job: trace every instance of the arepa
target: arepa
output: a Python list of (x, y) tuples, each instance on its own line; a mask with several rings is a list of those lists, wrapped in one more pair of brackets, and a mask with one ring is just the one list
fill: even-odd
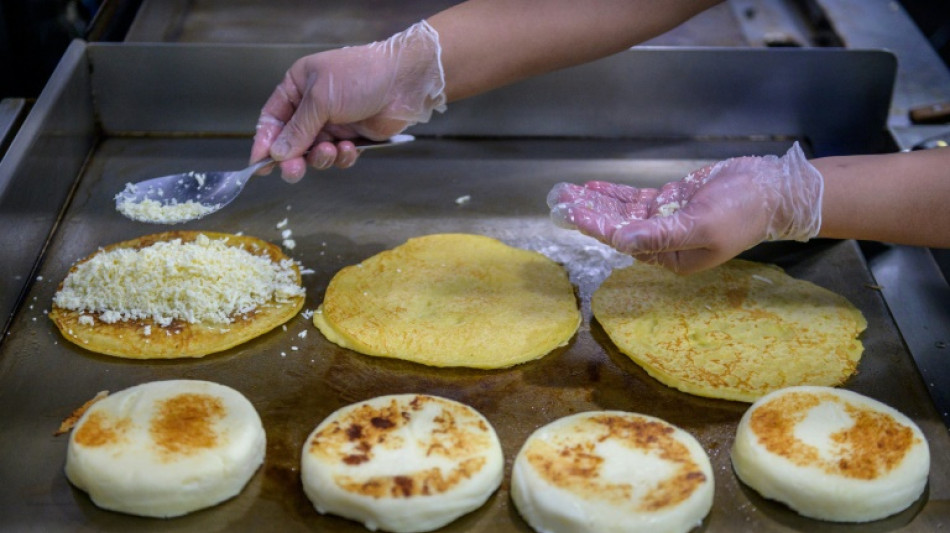
[(301, 475), (304, 491), (319, 512), (336, 514), (362, 523), (371, 530), (381, 529), (398, 533), (422, 532), (436, 529), (481, 506), (502, 482), (504, 462), (501, 447), (494, 429), (484, 417), (471, 407), (449, 399), (427, 395), (402, 394), (379, 397), (343, 407), (330, 415), (316, 427), (306, 441), (301, 458)]
[(314, 315), (314, 323), (327, 338), (338, 345), (369, 355), (397, 358), (440, 367), (502, 368), (539, 358), (570, 341), (582, 320), (573, 288), (563, 267), (538, 252), (515, 248), (489, 237), (465, 234), (436, 234), (415, 238), (339, 271), (330, 282), (323, 302)]
[(736, 259), (719, 266), (690, 276), (680, 276), (665, 269), (640, 263), (614, 271), (592, 295), (592, 313), (616, 346), (657, 380), (682, 391), (702, 396), (750, 402), (774, 390), (795, 385), (841, 385), (856, 371), (863, 347), (858, 335), (868, 326), (864, 316), (846, 298), (807, 281), (795, 279), (776, 266)]
[(616, 411), (596, 411), (576, 414), (559, 419), (535, 431), (524, 444), (514, 462), (511, 483), (511, 496), (520, 514), (536, 531), (544, 533), (627, 533), (686, 532), (699, 525), (711, 508), (714, 494), (714, 479), (711, 465), (705, 450), (690, 434), (658, 418), (640, 414)]
[(237, 390), (213, 382), (193, 380), (171, 380), (144, 383), (107, 396), (91, 405), (79, 420), (69, 436), (65, 469), (69, 482), (87, 493), (96, 505), (105, 509), (148, 517), (175, 517), (218, 504), (237, 495), (261, 465), (265, 454), (266, 437), (259, 416), (251, 403)]
[(880, 519), (904, 510), (920, 497), (927, 484), (930, 462), (927, 440), (917, 425), (902, 413), (876, 400), (848, 390), (825, 387), (802, 386), (788, 388), (768, 394), (753, 404), (741, 419), (731, 454), (733, 466), (738, 477), (764, 497), (780, 501), (804, 516), (836, 522), (863, 522)]
[(198, 357), (230, 348), (257, 337), (286, 322), (302, 308), (305, 295), (297, 265), (276, 246), (253, 237), (210, 232), (174, 231), (141, 237), (102, 248), (74, 265), (58, 288), (49, 316), (67, 340), (88, 350), (114, 356), (137, 359)]

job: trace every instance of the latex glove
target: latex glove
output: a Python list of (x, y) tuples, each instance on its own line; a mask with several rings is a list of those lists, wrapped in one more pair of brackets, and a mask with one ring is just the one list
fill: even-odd
[(303, 176), (307, 163), (320, 170), (334, 165), (344, 168), (355, 163), (358, 153), (353, 143), (345, 140), (363, 136), (378, 141), (399, 133), (410, 125), (429, 121), (433, 110), (445, 111), (444, 77), (438, 33), (424, 20), (384, 41), (326, 51), (301, 58), (293, 64), (263, 107), (257, 125), (250, 159), (253, 163), (269, 155), (279, 162), (285, 180), (295, 182)]
[(675, 272), (686, 274), (717, 266), (762, 241), (789, 240), (806, 241), (818, 234), (821, 223), (821, 201), (824, 183), (821, 174), (807, 160), (797, 142), (784, 156), (744, 157), (726, 160), (698, 170), (682, 180), (668, 183), (659, 189), (644, 189), (603, 182), (590, 182), (582, 186), (564, 183), (556, 185), (549, 194), (548, 201), (553, 221), (560, 226), (578, 230), (642, 261), (661, 265)]

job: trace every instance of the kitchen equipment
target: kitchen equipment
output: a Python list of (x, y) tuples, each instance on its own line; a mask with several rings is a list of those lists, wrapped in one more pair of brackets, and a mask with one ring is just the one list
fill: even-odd
[[(70, 49), (0, 165), (0, 239), (1, 310), (9, 319), (0, 347), (0, 529), (139, 531), (366, 531), (360, 524), (317, 513), (303, 495), (299, 478), (300, 447), (313, 427), (339, 406), (379, 395), (409, 392), (436, 394), (468, 403), (485, 415), (497, 430), (508, 460), (534, 429), (561, 416), (596, 409), (618, 409), (658, 416), (691, 432), (709, 453), (715, 472), (716, 503), (701, 527), (707, 532), (835, 529), (833, 524), (816, 523), (759, 496), (736, 480), (728, 456), (735, 428), (747, 404), (694, 397), (660, 385), (614, 348), (589, 311), (590, 295), (612, 268), (630, 260), (575, 232), (555, 228), (548, 219), (545, 196), (555, 182), (600, 179), (652, 187), (724, 157), (782, 153), (797, 139), (814, 154), (876, 151), (888, 140), (885, 124), (894, 76), (893, 56), (877, 51), (640, 49), (450, 105), (448, 112), (410, 130), (417, 140), (397, 150), (379, 151), (350, 169), (313, 172), (295, 185), (251, 180), (245, 193), (217, 216), (183, 224), (182, 228), (246, 233), (278, 243), (289, 229), (297, 245), (290, 254), (312, 272), (304, 276), (307, 312), (316, 309), (334, 273), (418, 234), (455, 231), (482, 234), (546, 254), (564, 265), (577, 288), (584, 321), (571, 343), (537, 361), (505, 370), (439, 369), (359, 355), (324, 340), (305, 313), (254, 341), (214, 356), (184, 361), (131, 361), (97, 355), (63, 341), (43, 312), (72, 263), (101, 246), (147, 233), (115, 211), (111, 195), (130, 180), (164, 174), (178, 168), (218, 169), (246, 156), (259, 108), (293, 60), (318, 48), (289, 46), (75, 44)], [(100, 510), (68, 484), (62, 471), (67, 436), (53, 436), (63, 418), (101, 390), (116, 390), (147, 381), (177, 378), (210, 379), (242, 391), (260, 412), (269, 442), (264, 466), (239, 496), (217, 507), (171, 521), (153, 521)], [(773, 243), (754, 248), (745, 257), (778, 264), (792, 274), (845, 295), (869, 321), (862, 365), (845, 387), (893, 405), (916, 421), (929, 440), (934, 458), (927, 495), (905, 512), (870, 526), (881, 530), (934, 531), (950, 523), (950, 436), (928, 393), (932, 384), (924, 381), (857, 242), (818, 240), (807, 243)], [(445, 532), (529, 532), (511, 506), (506, 481), (483, 507), (445, 528)], [(950, 324), (945, 312), (921, 316), (916, 326), (933, 333)]]
[[(248, 181), (257, 171), (275, 162), (268, 157), (242, 170), (230, 171), (186, 172), (148, 179), (127, 185), (125, 189), (115, 196), (116, 209), (130, 218), (145, 222), (168, 222), (167, 218), (159, 220), (133, 216), (135, 204), (152, 201), (164, 207), (188, 204), (198, 204), (201, 208), (197, 216), (186, 216), (181, 219), (169, 220), (174, 223), (197, 219), (220, 210), (232, 202), (241, 192)], [(366, 139), (357, 139), (353, 141), (359, 151), (401, 144), (414, 140), (413, 135), (401, 134), (392, 137), (385, 141), (373, 141)]]

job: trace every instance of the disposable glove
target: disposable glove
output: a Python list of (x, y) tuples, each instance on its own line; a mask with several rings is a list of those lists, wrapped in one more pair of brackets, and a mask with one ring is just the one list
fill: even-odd
[(645, 189), (596, 181), (581, 186), (565, 183), (557, 184), (547, 196), (552, 219), (559, 226), (578, 230), (642, 261), (661, 265), (677, 273), (686, 274), (717, 266), (762, 241), (789, 240), (806, 241), (818, 234), (821, 223), (821, 204), (824, 182), (822, 176), (807, 160), (799, 145), (795, 144), (784, 156), (744, 157), (725, 160), (698, 170), (682, 180), (668, 183), (658, 189)]
[(411, 125), (429, 121), (433, 110), (445, 111), (444, 77), (438, 33), (424, 20), (385, 40), (360, 46), (340, 48), (303, 57), (295, 62), (262, 108), (251, 153), (251, 162), (258, 161), (269, 155), (280, 162), (284, 179), (294, 182), (302, 177), (308, 163), (316, 168), (347, 167), (355, 162), (358, 153), (352, 143), (339, 141), (361, 137), (382, 140), (400, 132)]

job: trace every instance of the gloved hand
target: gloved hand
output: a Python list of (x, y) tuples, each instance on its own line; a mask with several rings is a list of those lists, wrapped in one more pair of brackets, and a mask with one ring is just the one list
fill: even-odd
[(682, 180), (668, 183), (659, 189), (644, 189), (603, 182), (590, 182), (582, 186), (564, 183), (556, 185), (547, 197), (552, 219), (559, 226), (578, 230), (642, 261), (661, 265), (678, 273), (687, 274), (716, 266), (763, 241), (786, 240), (806, 241), (818, 234), (821, 223), (821, 204), (824, 182), (820, 173), (807, 160), (797, 142), (784, 156), (743, 157), (726, 160), (698, 170)]
[(384, 41), (326, 51), (301, 58), (293, 64), (263, 107), (258, 122), (250, 159), (255, 163), (270, 154), (280, 164), (284, 179), (293, 182), (302, 178), (308, 163), (316, 168), (347, 167), (355, 163), (358, 154), (350, 139), (360, 136), (380, 141), (400, 132), (411, 125), (429, 120), (433, 110), (445, 111), (444, 77), (438, 33), (424, 20)]

